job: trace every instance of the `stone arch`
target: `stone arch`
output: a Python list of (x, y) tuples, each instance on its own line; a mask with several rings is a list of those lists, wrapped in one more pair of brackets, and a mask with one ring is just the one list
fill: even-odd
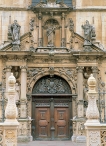
[[(27, 86), (27, 91), (28, 93), (32, 93), (32, 90), (37, 81), (41, 78), (45, 76), (50, 75), (49, 69), (45, 70), (40, 70), (39, 73), (38, 73), (29, 79)], [(58, 76), (64, 79), (69, 85), (72, 91), (72, 94), (76, 94), (76, 85), (75, 81), (71, 78), (69, 78), (71, 77), (64, 72), (60, 72), (62, 73), (58, 72), (60, 71), (54, 70), (54, 75)]]
[(40, 94), (38, 95), (44, 94), (42, 95), (47, 94), (61, 94), (59, 95), (63, 94), (61, 95), (66, 94), (72, 94), (71, 88), (70, 87), (66, 80), (65, 80), (59, 76), (56, 75), (52, 76), (46, 75), (48, 76), (44, 76), (37, 81), (34, 85), (34, 86), (32, 90), (32, 94)]
[(59, 26), (61, 26), (58, 20), (54, 18), (48, 18), (44, 20), (43, 24), (44, 30), (46, 28), (45, 25), (47, 22), (48, 21), (53, 20), (57, 22)]

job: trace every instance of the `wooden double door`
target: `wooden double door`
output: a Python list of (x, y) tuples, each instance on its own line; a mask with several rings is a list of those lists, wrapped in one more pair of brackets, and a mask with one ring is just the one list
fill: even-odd
[(34, 98), (33, 101), (33, 119), (32, 130), (32, 134), (34, 138), (34, 139), (49, 140), (49, 139), (51, 140), (68, 139), (66, 140), (70, 139), (71, 133), (73, 131), (70, 131), (70, 126), (72, 126), (71, 119), (71, 101), (70, 99), (66, 99), (60, 98), (62, 99), (56, 98), (46, 98), (45, 100), (41, 98), (41, 99)]

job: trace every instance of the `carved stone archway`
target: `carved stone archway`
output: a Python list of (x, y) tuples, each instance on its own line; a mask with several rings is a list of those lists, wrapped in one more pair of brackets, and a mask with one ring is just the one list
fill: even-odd
[(32, 94), (32, 90), (34, 87), (34, 86), (39, 79), (45, 76), (49, 76), (47, 75), (51, 76), (51, 74), (54, 75), (58, 76), (64, 79), (69, 85), (72, 92), (72, 94), (76, 94), (77, 90), (76, 92), (77, 88), (76, 89), (77, 80), (77, 73), (76, 69), (62, 68), (53, 68), (53, 71), (51, 72), (50, 68), (35, 68), (33, 69), (29, 69), (28, 73), (27, 82), (27, 92), (28, 94)]
[(67, 140), (71, 139), (72, 133), (72, 129), (69, 128), (72, 127), (72, 123), (70, 119), (72, 119), (72, 92), (70, 86), (67, 81), (63, 78), (59, 76), (55, 75), (49, 76), (51, 75), (46, 75), (37, 80), (37, 81), (34, 85), (33, 89), (32, 90), (32, 119), (34, 119), (32, 123), (32, 134), (35, 140), (59, 140)]
[(46, 94), (52, 94), (56, 95), (57, 94), (63, 95), (64, 94), (72, 94), (72, 93), (71, 89), (69, 85), (64, 79), (60, 77), (55, 75), (56, 76), (49, 77), (51, 76), (45, 76), (38, 80), (34, 86), (32, 92), (32, 94), (40, 94), (38, 95), (43, 94), (43, 95)]

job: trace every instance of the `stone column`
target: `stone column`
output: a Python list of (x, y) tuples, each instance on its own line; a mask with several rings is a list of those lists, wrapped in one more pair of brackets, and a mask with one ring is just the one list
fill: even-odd
[(81, 66), (77, 67), (78, 74), (77, 75), (77, 88), (78, 92), (77, 90), (78, 94), (77, 92), (78, 96), (78, 117), (80, 118), (84, 117), (84, 113), (83, 100), (83, 68), (85, 67), (79, 67)]
[(76, 129), (77, 133), (76, 142), (85, 142), (86, 140), (86, 138), (84, 134), (84, 129), (81, 129), (81, 123), (84, 123), (85, 122), (84, 113), (84, 108), (83, 93), (83, 68), (85, 67), (79, 66), (77, 68), (78, 73), (77, 76), (77, 92), (78, 96), (77, 107), (77, 115), (78, 117), (76, 119)]
[(25, 114), (27, 114), (26, 105), (27, 100), (26, 93), (27, 77), (27, 71), (26, 73), (27, 67), (26, 66), (22, 66), (20, 67), (21, 69), (21, 96), (20, 100), (21, 102), (20, 115), (21, 118), (26, 118), (27, 115)]
[(11, 72), (12, 66), (6, 66), (6, 92), (8, 92), (8, 79), (11, 74)]
[(42, 15), (41, 11), (38, 15), (39, 25), (39, 33), (38, 44), (39, 42), (38, 46), (41, 47), (42, 47), (43, 43), (42, 36)]
[(101, 138), (100, 134), (101, 126), (99, 120), (99, 113), (96, 103), (97, 93), (95, 89), (96, 87), (96, 81), (92, 74), (91, 75), (88, 80), (89, 91), (88, 92), (88, 107), (86, 112), (86, 116), (88, 120), (86, 121), (85, 125), (87, 136), (87, 146), (101, 146)]
[(66, 14), (62, 13), (62, 38), (61, 43), (62, 41), (61, 46), (64, 47), (66, 46), (65, 33), (65, 15)]

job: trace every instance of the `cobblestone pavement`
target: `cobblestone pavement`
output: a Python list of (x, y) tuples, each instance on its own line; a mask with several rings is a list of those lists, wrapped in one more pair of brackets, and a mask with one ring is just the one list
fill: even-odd
[(34, 142), (26, 143), (18, 144), (18, 146), (86, 146), (86, 144), (84, 143), (74, 143), (70, 141), (32, 141)]

